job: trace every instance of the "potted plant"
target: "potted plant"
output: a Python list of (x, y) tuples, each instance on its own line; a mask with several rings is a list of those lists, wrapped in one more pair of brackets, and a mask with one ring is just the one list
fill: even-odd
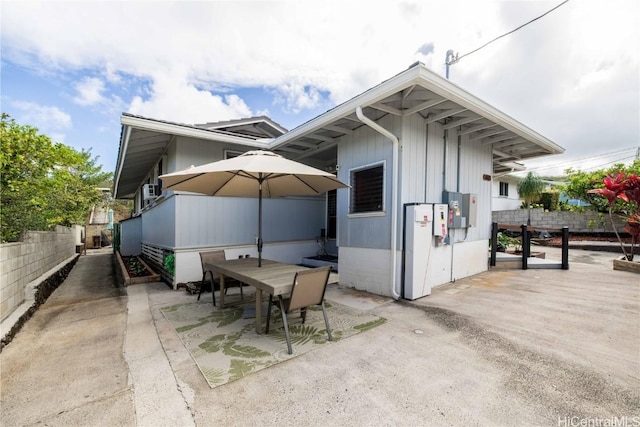
[[(618, 173), (615, 176), (609, 175), (603, 179), (604, 188), (592, 189), (589, 193), (597, 194), (606, 198), (608, 202), (608, 210), (613, 229), (622, 249), (623, 256), (622, 260), (614, 260), (614, 269), (623, 269), (640, 273), (640, 262), (633, 262), (636, 244), (640, 241), (640, 177), (634, 174)], [(614, 210), (623, 215), (626, 219), (626, 225), (623, 230), (630, 234), (632, 238), (630, 251), (627, 250), (615, 226), (613, 215)]]

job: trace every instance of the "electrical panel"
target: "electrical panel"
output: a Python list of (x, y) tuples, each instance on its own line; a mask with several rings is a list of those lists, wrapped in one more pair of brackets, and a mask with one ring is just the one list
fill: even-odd
[(448, 230), (448, 206), (445, 204), (434, 204), (433, 233), (434, 236), (443, 237), (447, 236)]
[(463, 194), (462, 215), (466, 218), (466, 222), (468, 227), (475, 227), (477, 224), (477, 194), (469, 193)]
[(466, 228), (467, 224), (466, 219), (462, 214), (463, 206), (463, 194), (458, 192), (444, 191), (443, 192), (442, 202), (448, 206), (448, 227), (453, 229), (462, 228)]
[(432, 215), (433, 213), (431, 205), (423, 204), (425, 205), (416, 205), (414, 209), (413, 208), (414, 214), (414, 221), (417, 222), (422, 223), (423, 228), (427, 223), (432, 221)]

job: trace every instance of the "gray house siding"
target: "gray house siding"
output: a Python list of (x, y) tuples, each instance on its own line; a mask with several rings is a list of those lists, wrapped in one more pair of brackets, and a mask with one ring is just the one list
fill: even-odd
[[(230, 258), (245, 255), (257, 256), (255, 241), (258, 232), (258, 198), (214, 197), (164, 191), (161, 197), (156, 199), (142, 210), (137, 220), (128, 227), (137, 241), (130, 244), (131, 252), (140, 253), (143, 246), (157, 253), (167, 249), (176, 254), (175, 283), (200, 280), (201, 273), (198, 251), (216, 248), (224, 249)], [(326, 227), (326, 195), (316, 197), (294, 197), (263, 200), (263, 221), (264, 257), (291, 263), (299, 263), (303, 257), (316, 255), (318, 248), (316, 241), (321, 229)], [(185, 137), (175, 137), (168, 146), (164, 158), (164, 173), (171, 172), (187, 168), (192, 165), (200, 165), (223, 159), (226, 151), (245, 152), (255, 147), (209, 141)], [(157, 163), (147, 175), (151, 182), (155, 182)], [(139, 189), (136, 200), (141, 197)]]
[(175, 246), (176, 240), (176, 198), (169, 196), (161, 201), (151, 208), (145, 210), (142, 216), (142, 242), (148, 244), (164, 248), (171, 248)]
[(138, 217), (128, 219), (121, 222), (120, 245), (120, 253), (125, 256), (134, 255), (138, 255), (141, 253), (142, 231), (142, 217), (138, 216)]
[[(173, 198), (178, 200), (176, 212), (176, 248), (185, 248), (215, 246), (244, 245), (254, 245), (258, 232), (258, 198), (213, 197), (179, 194)], [(279, 242), (312, 239), (320, 235), (320, 229), (325, 227), (325, 197), (309, 198), (298, 197), (294, 198), (263, 199), (263, 239), (265, 244)]]
[[(466, 135), (462, 135), (458, 149), (458, 137), (455, 129), (450, 129), (445, 141), (445, 132), (441, 123), (426, 124), (424, 119), (417, 115), (402, 117), (388, 115), (377, 123), (400, 137), (398, 193), (398, 219), (396, 265), (396, 284), (400, 281), (399, 261), (401, 257), (403, 220), (402, 215), (402, 204), (416, 202), (441, 203), (443, 190), (477, 194), (478, 207), (477, 226), (466, 229), (450, 229), (450, 244), (435, 248), (433, 252), (432, 269), (433, 287), (486, 270), (486, 246), (490, 231), (491, 213), (491, 182), (483, 180), (483, 175), (492, 173), (492, 156), (491, 147), (469, 142)], [(383, 295), (392, 295), (393, 269), (391, 254), (391, 191), (393, 159), (392, 142), (368, 127), (361, 127), (357, 131), (341, 140), (338, 147), (339, 178), (344, 182), (349, 182), (351, 169), (380, 162), (385, 164), (384, 214), (349, 215), (350, 189), (338, 193), (340, 270), (341, 284)]]
[[(351, 215), (349, 214), (351, 190), (339, 190), (337, 194), (338, 216), (338, 237), (337, 242), (339, 247), (354, 247), (380, 249), (389, 249), (391, 232), (391, 191), (393, 167), (392, 158), (392, 143), (386, 138), (368, 127), (363, 126), (350, 135), (343, 137), (338, 144), (338, 162), (339, 166), (338, 177), (342, 182), (351, 184), (351, 170), (380, 163), (384, 163), (384, 211), (380, 213)], [(395, 116), (388, 116), (381, 120), (380, 124), (395, 134), (400, 134), (402, 119)]]

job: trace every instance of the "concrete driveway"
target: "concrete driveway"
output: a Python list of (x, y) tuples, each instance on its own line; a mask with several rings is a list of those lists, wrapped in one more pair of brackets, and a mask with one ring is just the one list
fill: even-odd
[[(87, 299), (61, 307), (60, 300), (71, 301), (70, 283), (82, 294), (82, 279), (63, 284), (2, 353), (2, 425), (136, 425), (140, 426), (233, 425), (411, 426), (418, 425), (616, 425), (640, 425), (640, 280), (636, 274), (611, 270), (612, 254), (571, 250), (571, 270), (491, 271), (438, 288), (431, 296), (412, 302), (398, 302), (347, 289), (331, 288), (327, 298), (374, 312), (389, 320), (383, 325), (212, 390), (158, 308), (195, 300), (195, 296), (172, 291), (160, 283), (128, 287), (125, 308), (120, 295), (104, 295), (92, 305)], [(73, 340), (67, 338), (74, 319), (83, 319), (89, 327), (73, 328)], [(92, 257), (81, 257), (74, 271), (83, 266)], [(53, 313), (65, 322), (44, 320)], [(92, 340), (81, 338), (84, 329)], [(100, 333), (111, 341), (98, 341)]]
[(611, 270), (612, 254), (579, 252), (573, 252), (571, 270), (492, 271), (439, 288), (429, 297), (413, 302), (396, 302), (348, 290), (332, 289), (328, 298), (344, 303), (369, 309), (389, 320), (385, 325), (215, 389), (210, 389), (184, 348), (157, 310), (171, 298), (163, 289), (150, 290), (149, 297), (160, 338), (197, 425), (472, 425), (570, 425), (580, 420), (623, 418), (640, 424), (640, 280), (636, 275)]

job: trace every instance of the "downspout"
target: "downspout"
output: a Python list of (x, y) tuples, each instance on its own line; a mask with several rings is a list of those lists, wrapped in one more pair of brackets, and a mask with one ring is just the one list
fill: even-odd
[(457, 139), (457, 166), (456, 187), (456, 191), (460, 193), (460, 170), (461, 162), (460, 158), (461, 154), (461, 137), (458, 132)]
[(391, 223), (392, 221), (391, 238), (392, 275), (392, 295), (394, 299), (398, 300), (400, 296), (396, 289), (397, 285), (396, 281), (397, 265), (396, 255), (397, 249), (397, 193), (398, 171), (398, 162), (399, 140), (395, 135), (372, 120), (364, 115), (361, 107), (357, 106), (355, 111), (358, 119), (363, 123), (390, 140), (393, 146), (393, 155), (392, 194)]
[(448, 152), (448, 130), (445, 130), (443, 136), (443, 171), (442, 173), (443, 177), (442, 184), (442, 188), (443, 192), (447, 190), (447, 178)]

